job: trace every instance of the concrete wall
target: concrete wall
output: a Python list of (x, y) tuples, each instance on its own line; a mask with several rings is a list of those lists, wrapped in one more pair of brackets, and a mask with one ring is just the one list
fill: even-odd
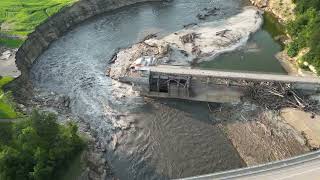
[(154, 1), (163, 1), (161, 0), (80, 0), (71, 6), (63, 9), (58, 13), (48, 19), (36, 28), (34, 32), (30, 34), (25, 42), (19, 49), (16, 55), (16, 63), (21, 73), (20, 79), (25, 83), (29, 80), (29, 71), (33, 64), (36, 60), (49, 46), (52, 42), (56, 40), (63, 35), (69, 30), (76, 25), (93, 16), (119, 8), (125, 6), (130, 5), (141, 2)]

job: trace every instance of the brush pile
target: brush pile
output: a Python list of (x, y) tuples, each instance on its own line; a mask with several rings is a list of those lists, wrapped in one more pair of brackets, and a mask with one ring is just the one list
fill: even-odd
[(317, 102), (313, 100), (311, 100), (308, 96), (304, 95), (293, 89), (291, 83), (284, 83), (264, 82), (258, 83), (251, 83), (248, 87), (247, 96), (256, 103), (261, 105), (268, 109), (273, 110), (278, 110), (282, 108), (286, 108), (290, 107), (299, 109), (304, 111), (311, 112), (318, 114), (320, 108)]

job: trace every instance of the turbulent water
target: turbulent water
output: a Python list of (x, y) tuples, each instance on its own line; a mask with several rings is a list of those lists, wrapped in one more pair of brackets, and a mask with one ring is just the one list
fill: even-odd
[(122, 179), (165, 179), (191, 176), (245, 166), (243, 162), (234, 148), (221, 130), (212, 124), (210, 113), (206, 104), (186, 101), (165, 100), (144, 100), (135, 94), (127, 95), (130, 88), (115, 82), (105, 76), (105, 71), (108, 61), (117, 48), (126, 47), (141, 40), (144, 36), (150, 33), (157, 33), (161, 36), (181, 29), (184, 25), (199, 21), (195, 16), (205, 8), (217, 7), (221, 9), (217, 16), (209, 17), (206, 22), (229, 17), (241, 11), (243, 2), (239, 0), (176, 0), (169, 3), (145, 3), (125, 8), (93, 18), (75, 28), (50, 46), (48, 50), (41, 56), (33, 67), (31, 73), (35, 87), (47, 92), (54, 92), (66, 95), (71, 98), (71, 110), (74, 115), (89, 123), (92, 129), (96, 131), (101, 141), (110, 143), (109, 150), (106, 154), (116, 176)]

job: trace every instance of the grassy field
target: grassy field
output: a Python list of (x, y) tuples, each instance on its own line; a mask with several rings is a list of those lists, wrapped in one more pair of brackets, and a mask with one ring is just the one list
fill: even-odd
[(14, 79), (11, 77), (2, 77), (0, 80), (0, 119), (12, 119), (17, 118), (18, 115), (16, 111), (15, 110), (13, 101), (10, 92), (6, 92), (6, 94), (3, 90), (3, 86), (8, 83), (12, 81)]
[[(62, 8), (70, 5), (78, 0), (0, 0), (0, 21), (1, 29), (0, 33), (10, 35), (19, 36), (22, 40), (30, 33), (34, 30), (34, 28), (50, 16), (51, 16), (57, 12)], [(13, 46), (17, 47), (21, 45), (21, 41), (14, 40), (7, 38), (2, 38), (0, 41), (0, 45)]]

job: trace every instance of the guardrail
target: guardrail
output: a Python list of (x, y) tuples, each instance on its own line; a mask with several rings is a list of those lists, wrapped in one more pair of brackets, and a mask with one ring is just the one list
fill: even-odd
[(180, 179), (183, 180), (196, 180), (217, 179), (221, 180), (237, 178), (243, 178), (247, 176), (265, 172), (278, 170), (284, 168), (301, 164), (311, 161), (315, 160), (319, 160), (320, 162), (320, 150), (318, 151), (317, 151), (298, 156), (284, 160), (272, 162), (266, 164), (249, 167), (238, 169), (221, 172), (216, 173), (197, 176), (185, 178)]

